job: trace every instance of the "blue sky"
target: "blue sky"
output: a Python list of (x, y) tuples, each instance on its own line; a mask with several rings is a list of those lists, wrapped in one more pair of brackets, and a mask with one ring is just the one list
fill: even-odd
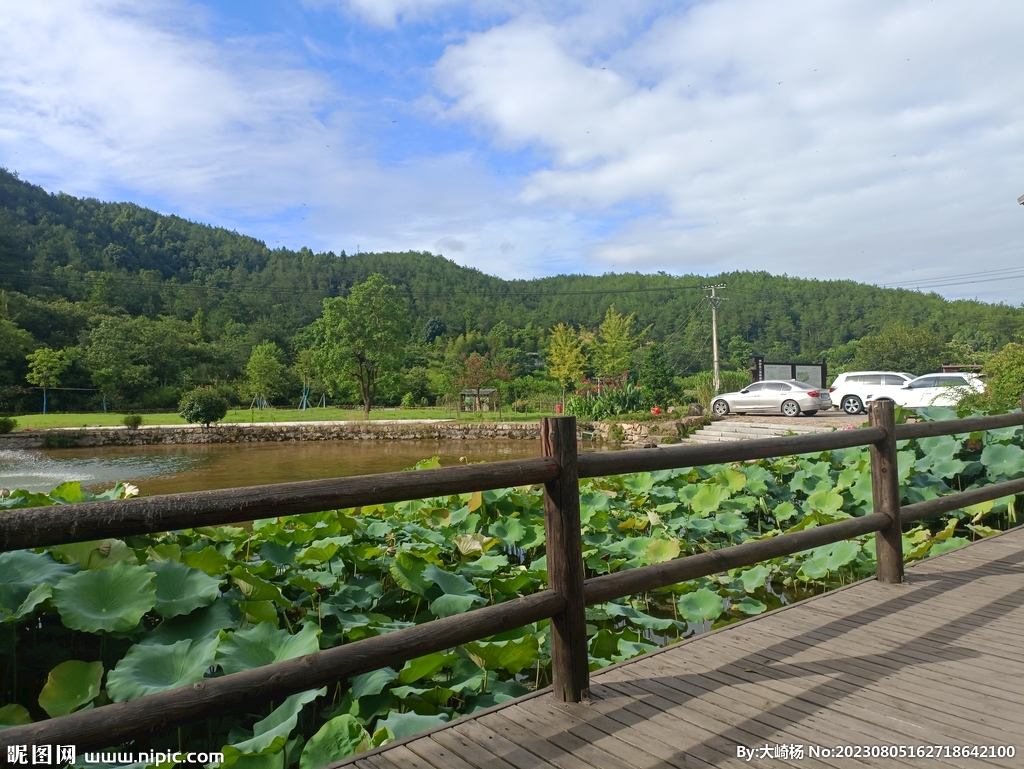
[(763, 3), (758, 0), (541, 2), (537, 0), (271, 0), (188, 2), (184, 0), (51, 0), (41, 3), (0, 2), (0, 164), (49, 189), (108, 200), (126, 200), (251, 234), (274, 246), (323, 250), (426, 250), (503, 277), (629, 271), (709, 274), (737, 268), (927, 288), (949, 296), (1022, 304), (1024, 283), (1024, 173), (1024, 4), (996, 0), (876, 1)]

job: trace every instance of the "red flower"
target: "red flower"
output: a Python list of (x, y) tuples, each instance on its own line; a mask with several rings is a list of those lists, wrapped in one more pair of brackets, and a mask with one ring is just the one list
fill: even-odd
[(663, 412), (662, 411), (659, 407), (656, 406), (651, 409), (651, 413), (655, 415), (659, 415)]

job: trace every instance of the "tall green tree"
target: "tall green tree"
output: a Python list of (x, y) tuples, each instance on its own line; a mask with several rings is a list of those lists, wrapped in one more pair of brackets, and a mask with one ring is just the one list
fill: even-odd
[(29, 370), (26, 378), (29, 383), (43, 388), (43, 414), (47, 414), (47, 399), (48, 389), (58, 386), (62, 375), (71, 364), (71, 355), (65, 350), (54, 350), (48, 347), (42, 347), (26, 356)]
[(641, 335), (635, 335), (632, 330), (635, 319), (635, 313), (625, 316), (617, 312), (613, 303), (608, 309), (597, 333), (597, 337), (593, 344), (593, 360), (598, 375), (604, 377), (615, 377), (624, 375), (631, 368), (633, 355), (639, 344)]
[(859, 341), (853, 367), (860, 370), (880, 370), (903, 371), (919, 375), (938, 370), (942, 364), (946, 350), (945, 339), (929, 329), (896, 322), (879, 333), (864, 337)]
[(336, 387), (347, 379), (357, 382), (367, 420), (381, 377), (398, 374), (409, 338), (409, 315), (405, 300), (394, 286), (382, 275), (375, 273), (364, 282), (353, 286), (348, 296), (324, 299), (322, 321), (323, 343), (318, 357), (321, 371), (329, 387)]
[(648, 406), (667, 406), (673, 395), (674, 373), (668, 364), (661, 346), (653, 343), (646, 346), (644, 353), (644, 357), (639, 370), (639, 378), (644, 394), (644, 398)]
[(549, 375), (558, 381), (562, 389), (562, 403), (564, 409), (565, 394), (567, 387), (579, 381), (584, 375), (588, 361), (583, 342), (574, 329), (563, 324), (559, 323), (551, 330), (545, 363)]
[(246, 367), (246, 390), (256, 406), (261, 409), (269, 407), (275, 398), (282, 394), (286, 378), (286, 368), (282, 360), (283, 354), (276, 343), (267, 341), (254, 346)]

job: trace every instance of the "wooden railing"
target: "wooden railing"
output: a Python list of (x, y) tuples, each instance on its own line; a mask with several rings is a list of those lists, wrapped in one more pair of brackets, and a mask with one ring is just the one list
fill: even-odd
[[(525, 485), (544, 484), (548, 590), (279, 663), (206, 680), (185, 687), (0, 731), (0, 744), (74, 744), (81, 750), (110, 747), (170, 725), (195, 721), (322, 686), (550, 618), (553, 694), (564, 702), (586, 698), (589, 684), (585, 607), (875, 532), (879, 581), (903, 581), (901, 525), (988, 500), (1024, 492), (1024, 478), (900, 507), (896, 441), (1024, 425), (1024, 413), (895, 426), (892, 401), (871, 403), (868, 428), (722, 444), (577, 454), (575, 418), (545, 418), (541, 424), (542, 458), (477, 465), (9, 511), (0, 514), (0, 551), (142, 534)], [(579, 479), (824, 451), (870, 445), (874, 513), (865, 516), (585, 580), (581, 539)]]

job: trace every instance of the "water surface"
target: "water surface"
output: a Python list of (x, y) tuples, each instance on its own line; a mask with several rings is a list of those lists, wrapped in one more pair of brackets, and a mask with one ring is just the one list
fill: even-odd
[(300, 441), (265, 443), (85, 448), (44, 450), (0, 450), (0, 487), (47, 491), (64, 481), (81, 481), (91, 488), (105, 488), (117, 481), (132, 482), (148, 495), (347, 476), (402, 470), (436, 454), (444, 465), (534, 457), (540, 454), (539, 440), (433, 440), (347, 441)]

